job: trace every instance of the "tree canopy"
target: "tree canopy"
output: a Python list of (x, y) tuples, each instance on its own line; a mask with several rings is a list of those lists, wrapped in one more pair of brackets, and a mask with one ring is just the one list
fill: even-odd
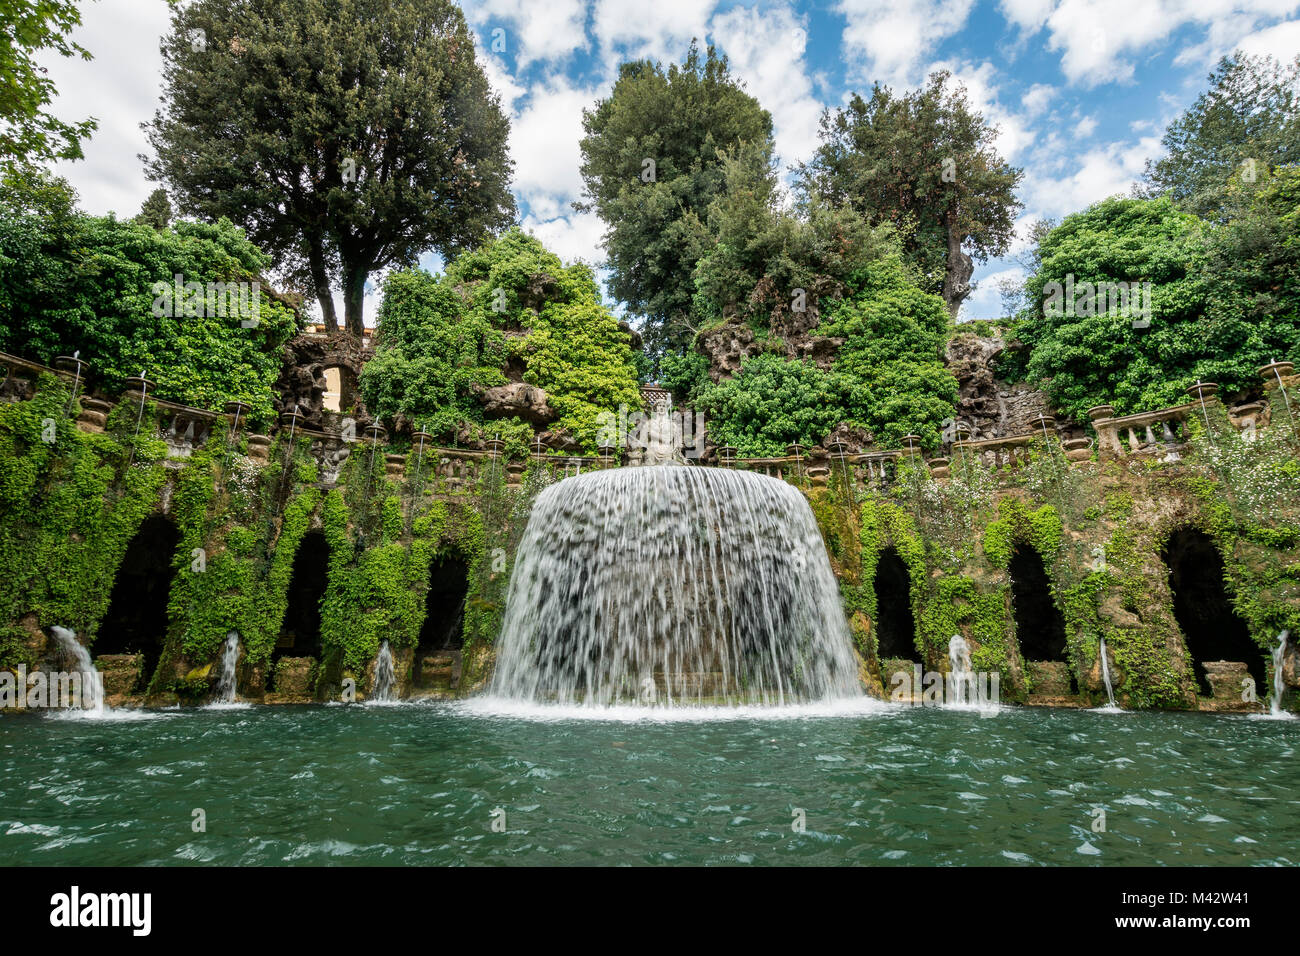
[(917, 287), (901, 258), (892, 256), (870, 263), (850, 277), (846, 297), (827, 304), (817, 333), (843, 340), (829, 369), (766, 352), (743, 361), (739, 376), (696, 388), (695, 405), (708, 413), (711, 440), (738, 448), (741, 455), (767, 456), (783, 454), (787, 443), (818, 444), (840, 424), (866, 429), (885, 447), (898, 447), (904, 434), (917, 433), (926, 447), (938, 446), (941, 421), (953, 415), (957, 382), (943, 364), (940, 352), (949, 323), (942, 299)]
[[(114, 391), (126, 377), (142, 373), (156, 384), (157, 397), (214, 410), (231, 398), (250, 402), (257, 420), (268, 421), (272, 411), (272, 387), (281, 369), (281, 345), (298, 331), (295, 312), (276, 298), (262, 276), (270, 260), (226, 219), (213, 224), (182, 221), (159, 229), (141, 222), (86, 215), (76, 209), (76, 196), (65, 182), (44, 172), (10, 170), (0, 187), (0, 349), (49, 365), (57, 355), (79, 352), (91, 375)], [(179, 301), (172, 292), (176, 283), (197, 283), (203, 293)], [(248, 312), (229, 307), (228, 287), (247, 293)]]
[(71, 124), (59, 119), (46, 110), (56, 92), (53, 82), (35, 60), (36, 54), (49, 50), (65, 57), (92, 58), (88, 51), (67, 37), (80, 22), (80, 13), (75, 0), (0, 0), (0, 167), (52, 159), (77, 159), (82, 157), (81, 141), (97, 128), (94, 118)]
[(1166, 195), (1183, 208), (1199, 216), (1220, 219), (1228, 214), (1229, 183), (1236, 177), (1251, 182), (1264, 177), (1275, 167), (1300, 163), (1300, 54), (1287, 65), (1268, 57), (1252, 57), (1237, 53), (1223, 58), (1209, 78), (1210, 88), (1198, 96), (1194, 103), (1169, 126), (1161, 141), (1167, 155), (1146, 164), (1147, 195)]
[(581, 169), (587, 195), (582, 208), (594, 210), (605, 224), (611, 293), (645, 318), (645, 338), (652, 352), (686, 348), (691, 333), (685, 321), (691, 310), (695, 290), (691, 275), (697, 260), (713, 242), (705, 222), (709, 205), (725, 186), (726, 173), (720, 152), (746, 144), (769, 149), (772, 141), (771, 115), (731, 77), (726, 59), (709, 46), (703, 57), (693, 43), (684, 63), (665, 68), (653, 60), (623, 63), (610, 96), (584, 112)]
[(328, 326), (337, 325), (331, 288), (341, 284), (347, 330), (361, 335), (363, 298), (368, 277), (377, 270), (411, 265), (425, 251), (437, 250), (448, 258), (512, 222), (515, 204), (509, 192), (508, 123), (476, 57), (473, 38), (458, 7), (446, 0), (198, 0), (175, 10), (169, 35), (164, 38), (164, 107), (146, 127), (156, 155), (146, 166), (152, 177), (166, 182), (181, 211), (212, 219), (228, 217), (316, 296)]
[(1006, 253), (1020, 205), (1014, 194), (1024, 172), (1006, 163), (993, 147), (996, 132), (967, 101), (965, 91), (945, 70), (931, 74), (924, 88), (899, 95), (877, 83), (868, 99), (855, 94), (845, 107), (822, 116), (820, 145), (809, 163), (800, 167), (801, 188), (834, 205), (852, 207), (874, 223), (891, 223), (902, 237), (908, 260), (928, 279), (927, 290), (941, 293), (953, 318), (970, 292), (971, 262)]
[[(393, 424), (415, 424), (442, 438), (465, 434), (464, 426), (483, 426), (481, 390), (516, 379), (543, 389), (558, 416), (556, 426), (567, 430), (585, 450), (595, 452), (600, 413), (641, 404), (629, 335), (602, 303), (591, 270), (582, 264), (567, 267), (535, 238), (515, 228), (497, 240), (459, 256), (440, 277), (417, 269), (395, 272), (385, 280), (374, 357), (363, 369), (360, 385), (369, 410)], [(519, 428), (506, 423), (473, 429), (481, 436), (508, 430), (514, 436)]]

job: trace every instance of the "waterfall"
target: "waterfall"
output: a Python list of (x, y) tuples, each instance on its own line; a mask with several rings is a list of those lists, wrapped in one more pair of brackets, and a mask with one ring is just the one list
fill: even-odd
[(49, 629), (64, 653), (75, 661), (75, 672), (81, 675), (80, 707), (94, 716), (102, 716), (104, 712), (104, 694), (102, 676), (94, 666), (88, 649), (77, 640), (75, 633), (67, 628), (53, 626)]
[(975, 693), (971, 693), (968, 698), (968, 690), (973, 689), (975, 685), (971, 667), (969, 646), (963, 637), (954, 633), (949, 643), (950, 672), (948, 678), (949, 683), (947, 703), (958, 704), (977, 703)]
[(394, 699), (395, 675), (392, 655), (388, 641), (384, 640), (381, 645), (375, 664), (370, 700), (378, 702), (389, 702)]
[(1112, 683), (1109, 670), (1106, 645), (1103, 637), (1099, 638), (1100, 652), (1100, 663), (1103, 680), (1108, 700), (1108, 708), (1118, 710), (1113, 692)]
[(536, 499), (518, 551), (510, 583), (491, 694), (519, 701), (669, 707), (685, 704), (783, 705), (861, 696), (858, 668), (836, 583), (812, 511), (799, 491), (779, 480), (743, 471), (665, 465), (657, 467), (612, 469), (569, 478), (545, 489)]
[(1290, 716), (1283, 711), (1281, 706), (1283, 690), (1283, 661), (1289, 635), (1288, 629), (1280, 632), (1278, 645), (1272, 650), (1273, 676), (1273, 692), (1270, 702), (1270, 714), (1274, 717)]
[(226, 704), (236, 703), (236, 669), (239, 652), (238, 634), (232, 630), (228, 635), (224, 644), (221, 675), (217, 686), (215, 702)]

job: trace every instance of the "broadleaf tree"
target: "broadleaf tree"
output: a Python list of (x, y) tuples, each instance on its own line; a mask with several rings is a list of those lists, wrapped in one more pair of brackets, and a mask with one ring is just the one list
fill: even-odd
[(890, 223), (899, 230), (909, 261), (930, 281), (931, 291), (940, 292), (953, 318), (969, 295), (973, 262), (1004, 254), (1009, 247), (1017, 212), (1023, 207), (1014, 195), (1024, 171), (1008, 164), (993, 146), (997, 131), (968, 102), (964, 88), (945, 71), (935, 71), (923, 88), (900, 95), (877, 83), (868, 99), (855, 94), (844, 108), (822, 115), (821, 142), (810, 163), (800, 165), (800, 188), (835, 204), (851, 206), (873, 223)]
[(447, 0), (200, 0), (176, 9), (164, 40), (164, 106), (145, 127), (156, 155), (146, 163), (150, 177), (165, 182), (180, 211), (212, 219), (224, 216), (245, 228), (251, 240), (272, 255), (318, 299), (327, 327), (337, 327), (332, 288), (341, 285), (345, 329), (358, 336), (363, 331), (363, 303), (368, 276), (385, 269), (412, 265), (425, 251), (436, 250), (449, 259), (511, 223), (516, 211), (509, 189), (508, 122), (475, 54), (473, 37), (459, 8)]

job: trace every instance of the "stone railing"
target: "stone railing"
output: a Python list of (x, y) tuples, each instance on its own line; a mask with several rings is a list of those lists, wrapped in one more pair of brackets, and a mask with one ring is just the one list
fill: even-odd
[(1199, 402), (1119, 417), (1108, 417), (1109, 405), (1089, 411), (1097, 434), (1100, 457), (1116, 458), (1137, 455), (1177, 458), (1188, 441), (1187, 420), (1189, 415), (1200, 410)]
[[(492, 468), (501, 467), (507, 486), (518, 487), (528, 466), (541, 467), (558, 479), (622, 464), (614, 448), (602, 448), (599, 458), (560, 454), (535, 444), (527, 460), (505, 460), (501, 442), (488, 442), (486, 449), (448, 448), (424, 443), (429, 436), (416, 435), (419, 464), (412, 477), (424, 485), (431, 480), (449, 493), (474, 491)], [(1193, 400), (1181, 405), (1116, 418), (1110, 405), (1088, 410), (1097, 436), (1097, 454), (1101, 460), (1137, 456), (1179, 460), (1187, 442), (1189, 419), (1219, 405), (1214, 384), (1199, 382), (1187, 390)], [(832, 443), (830, 450), (791, 445), (784, 457), (738, 458), (734, 449), (718, 449), (717, 466), (743, 469), (783, 480), (825, 485), (837, 475), (846, 475), (853, 483), (878, 488), (890, 485), (900, 456), (919, 453), (919, 438), (906, 436), (908, 450), (870, 450), (851, 454), (842, 443)], [(246, 427), (248, 405), (232, 401), (221, 414), (152, 397), (153, 384), (136, 377), (128, 380), (119, 402), (134, 406), (149, 401), (157, 409), (158, 435), (167, 445), (169, 459), (183, 460), (210, 438), (213, 425), (225, 416), (233, 436)], [(367, 447), (384, 456), (387, 475), (400, 482), (407, 474), (407, 455), (380, 450), (387, 437), (383, 427), (370, 425), (361, 438), (300, 427), (297, 414), (282, 415), (278, 431), (310, 439), (309, 452), (318, 464), (322, 485), (335, 485), (343, 465), (356, 447)], [(1040, 415), (1037, 428), (1028, 434), (981, 440), (961, 439), (952, 444), (953, 459), (932, 457), (928, 463), (935, 478), (946, 478), (958, 462), (975, 460), (988, 469), (1013, 470), (1029, 463), (1033, 442), (1057, 434), (1053, 419)], [(84, 381), (85, 363), (74, 357), (60, 357), (53, 368), (0, 352), (0, 401), (14, 402), (31, 398), (41, 373), (51, 373), (75, 388)], [(1269, 402), (1250, 402), (1227, 410), (1233, 426), (1249, 434), (1270, 424)], [(1288, 387), (1300, 390), (1300, 379), (1289, 362), (1274, 362), (1258, 370), (1269, 392), (1280, 391), (1291, 409)], [(114, 402), (79, 395), (78, 428), (101, 432)], [(268, 461), (273, 435), (247, 434), (248, 457), (261, 462)], [(1067, 460), (1082, 461), (1092, 458), (1091, 438), (1070, 438), (1062, 443)]]

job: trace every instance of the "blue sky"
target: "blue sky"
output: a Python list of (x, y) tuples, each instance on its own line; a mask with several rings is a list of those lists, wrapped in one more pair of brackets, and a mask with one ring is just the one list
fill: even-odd
[[(1300, 52), (1300, 0), (841, 0), (837, 2), (645, 0), (468, 0), (462, 4), (492, 84), (512, 120), (511, 150), (516, 166), (514, 186), (524, 225), (564, 258), (601, 264), (603, 225), (592, 215), (575, 213), (570, 205), (581, 193), (578, 146), (582, 110), (609, 93), (620, 62), (641, 57), (680, 61), (693, 38), (714, 43), (728, 56), (733, 72), (773, 115), (778, 152), (785, 166), (807, 158), (816, 147), (818, 116), (876, 81), (901, 89), (919, 86), (931, 70), (947, 67), (966, 88), (970, 99), (999, 130), (998, 145), (1005, 158), (1025, 170), (1019, 236), (1037, 217), (1060, 217), (1115, 193), (1127, 193), (1149, 159), (1158, 155), (1163, 128), (1196, 97), (1218, 58), (1235, 48), (1289, 58)], [(96, 56), (91, 64), (55, 59), (45, 61), (61, 92), (56, 108), (65, 119), (95, 114), (101, 124), (82, 161), (59, 169), (78, 188), (84, 209), (132, 215), (151, 189), (135, 156), (149, 149), (137, 125), (153, 115), (162, 69), (156, 41), (169, 22), (163, 0), (101, 0), (83, 4), (83, 25), (75, 38)], [(1001, 312), (996, 279), (1019, 272), (1009, 259), (976, 266), (977, 289), (963, 309), (963, 318), (995, 317)]]

